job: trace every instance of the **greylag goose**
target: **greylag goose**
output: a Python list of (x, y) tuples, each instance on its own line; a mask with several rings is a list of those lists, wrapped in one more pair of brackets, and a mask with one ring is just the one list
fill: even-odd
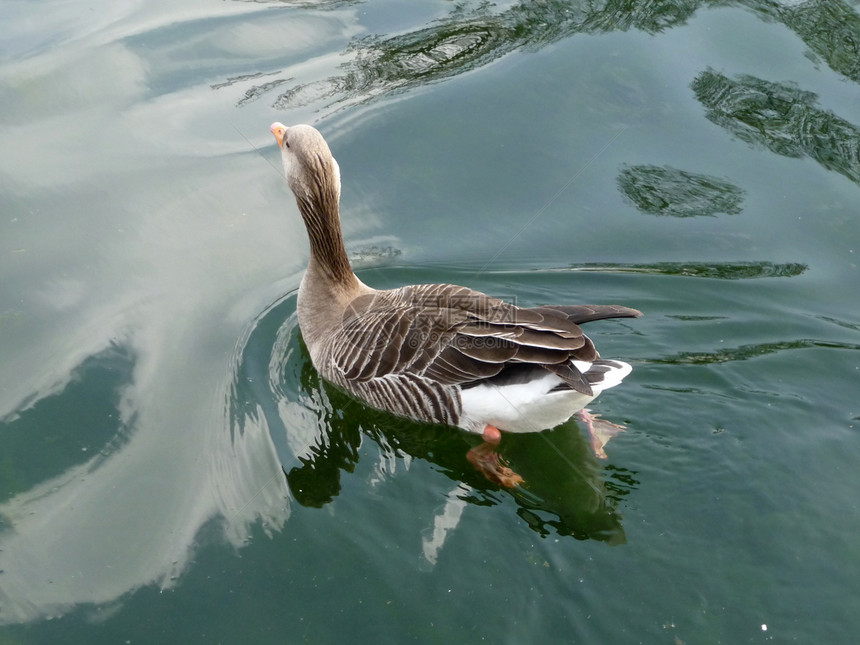
[[(310, 237), (310, 259), (298, 292), (297, 311), (299, 326), (313, 364), (323, 378), (375, 408), (420, 421), (455, 426), (483, 436), (485, 443), (469, 452), (469, 459), (492, 480), (510, 486), (523, 480), (500, 462), (492, 447), (500, 442), (501, 432), (536, 432), (562, 424), (606, 389), (616, 386), (632, 369), (622, 361), (601, 359), (592, 342), (578, 325), (600, 319), (641, 316), (638, 310), (615, 305), (554, 305), (523, 308), (468, 288), (449, 284), (421, 284), (380, 291), (363, 284), (352, 271), (344, 245), (339, 218), (340, 171), (321, 133), (309, 125), (286, 126), (277, 122), (270, 126), (280, 148), (286, 178)], [(592, 423), (587, 419), (596, 451), (601, 449)]]

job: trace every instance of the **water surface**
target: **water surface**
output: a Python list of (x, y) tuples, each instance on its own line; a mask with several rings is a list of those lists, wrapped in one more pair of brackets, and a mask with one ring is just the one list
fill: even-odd
[[(860, 174), (860, 16), (857, 2), (500, 2), (182, 2), (4, 5), (0, 50), (0, 625), (14, 642), (328, 642), (348, 636), (357, 642), (847, 642), (860, 628), (857, 490), (860, 320), (857, 307)], [(472, 470), (464, 454), (475, 441), (459, 432), (402, 421), (366, 408), (321, 382), (311, 366), (295, 321), (295, 293), (307, 256), (307, 242), (267, 127), (273, 121), (314, 123), (326, 135), (343, 171), (343, 228), (361, 280), (381, 288), (412, 282), (455, 281), (525, 305), (584, 302), (625, 304), (645, 311), (645, 318), (588, 325), (601, 353), (632, 362), (633, 376), (597, 401), (593, 410), (628, 429), (607, 446), (608, 461), (595, 459), (576, 420), (541, 434), (504, 438), (500, 451), (527, 482), (517, 491), (501, 490)]]

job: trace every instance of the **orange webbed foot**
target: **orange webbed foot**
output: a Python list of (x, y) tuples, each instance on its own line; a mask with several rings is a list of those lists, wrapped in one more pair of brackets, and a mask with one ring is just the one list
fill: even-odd
[(483, 432), (484, 443), (471, 449), (467, 454), (467, 458), (489, 481), (511, 488), (524, 481), (522, 477), (505, 464), (500, 456), (495, 450), (501, 439), (501, 433), (497, 428), (487, 425)]

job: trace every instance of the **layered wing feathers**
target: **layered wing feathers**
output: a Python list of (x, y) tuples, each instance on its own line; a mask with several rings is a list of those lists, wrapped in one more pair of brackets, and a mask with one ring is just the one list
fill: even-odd
[(641, 312), (620, 306), (552, 306), (522, 308), (464, 287), (436, 284), (411, 286), (359, 296), (351, 302), (345, 313), (342, 327), (330, 341), (330, 365), (342, 376), (335, 381), (365, 382), (386, 377), (424, 377), (445, 385), (468, 385), (496, 376), (509, 364), (538, 364), (561, 377), (573, 389), (591, 395), (591, 387), (581, 373), (571, 364), (571, 360), (591, 362), (598, 358), (597, 351), (577, 324), (605, 318), (639, 316)]

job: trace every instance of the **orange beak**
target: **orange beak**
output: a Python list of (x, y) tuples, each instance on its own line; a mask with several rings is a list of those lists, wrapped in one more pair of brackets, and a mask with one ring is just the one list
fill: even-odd
[(283, 147), (283, 139), (287, 129), (288, 128), (279, 122), (274, 122), (270, 127), (271, 132), (273, 133), (278, 143), (279, 147)]

